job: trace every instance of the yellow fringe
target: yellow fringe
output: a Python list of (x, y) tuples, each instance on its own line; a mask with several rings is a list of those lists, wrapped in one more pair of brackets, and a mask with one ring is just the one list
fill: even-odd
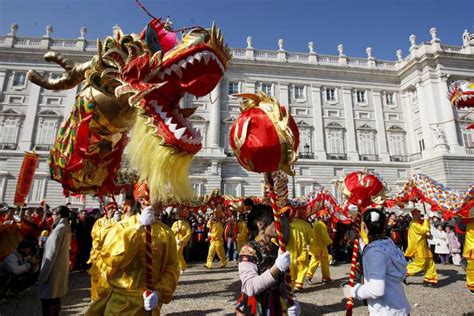
[(192, 199), (194, 194), (189, 179), (189, 169), (194, 155), (180, 153), (176, 153), (172, 147), (163, 146), (162, 138), (153, 134), (153, 128), (146, 126), (146, 119), (138, 115), (135, 123), (128, 146), (127, 150), (131, 165), (139, 171), (140, 175), (140, 180), (146, 180), (150, 190), (150, 198), (152, 203), (158, 202), (165, 203), (175, 202), (181, 203)]

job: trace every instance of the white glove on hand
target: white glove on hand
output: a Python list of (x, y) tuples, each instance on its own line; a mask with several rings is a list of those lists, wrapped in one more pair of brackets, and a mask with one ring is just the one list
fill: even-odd
[(142, 210), (142, 212), (140, 216), (140, 221), (142, 225), (147, 226), (148, 226), (154, 223), (156, 219), (155, 217), (155, 213), (152, 207), (150, 205)]
[(300, 304), (296, 301), (293, 302), (294, 305), (288, 308), (287, 313), (288, 316), (299, 316), (301, 313), (301, 309)]
[(154, 291), (146, 291), (144, 292), (143, 293), (144, 305), (144, 309), (147, 311), (151, 311), (157, 308), (159, 297), (158, 298), (158, 293)]
[(278, 255), (277, 259), (276, 257), (275, 263), (276, 267), (282, 272), (284, 272), (289, 268), (291, 260), (290, 255), (291, 254), (287, 251), (283, 253), (279, 252)]
[(116, 211), (114, 214), (114, 218), (115, 222), (119, 222), (121, 221), (121, 217), (122, 213), (120, 211)]

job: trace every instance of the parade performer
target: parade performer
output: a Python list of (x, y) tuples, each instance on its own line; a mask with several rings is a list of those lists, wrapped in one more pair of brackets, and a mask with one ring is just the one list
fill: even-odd
[(302, 233), (298, 230), (294, 228), (291, 224), (294, 219), (295, 212), (288, 206), (287, 207), (283, 207), (280, 211), (281, 214), (285, 216), (286, 221), (290, 223), (289, 228), (289, 236), (287, 237), (286, 248), (290, 254), (291, 258), (290, 270), (291, 280), (291, 287), (295, 288), (296, 284), (296, 280), (298, 276), (298, 263), (300, 259), (304, 254), (304, 245)]
[(238, 226), (237, 245), (237, 252), (240, 253), (240, 251), (243, 245), (247, 243), (249, 238), (249, 234), (247, 224), (245, 220), (245, 215), (239, 213), (238, 218)]
[(299, 240), (300, 243), (299, 248), (302, 250), (300, 255), (297, 257), (297, 261), (295, 266), (297, 270), (297, 275), (295, 281), (295, 289), (303, 289), (304, 287), (303, 283), (306, 275), (309, 268), (309, 254), (310, 246), (313, 242), (313, 234), (311, 225), (306, 220), (307, 216), (307, 212), (306, 208), (300, 207), (296, 209), (296, 215), (292, 222), (291, 221), (290, 227), (294, 229), (299, 233), (301, 237)]
[(474, 294), (474, 218), (472, 218), (467, 221), (466, 230), (465, 241), (463, 255), (465, 259), (466, 257), (467, 262), (466, 273), (466, 278), (467, 286), (470, 292), (470, 293)]
[(224, 241), (226, 242), (227, 250), (227, 258), (229, 261), (233, 260), (237, 260), (238, 253), (237, 248), (237, 236), (239, 231), (239, 227), (237, 222), (235, 220), (235, 215), (231, 214), (228, 219), (225, 225), (224, 232)]
[(179, 274), (175, 238), (170, 229), (155, 219), (155, 213), (166, 203), (179, 203), (192, 199), (193, 193), (188, 174), (193, 157), (202, 147), (202, 137), (188, 119), (197, 108), (179, 108), (180, 101), (185, 94), (201, 97), (208, 94), (215, 88), (226, 69), (231, 56), (228, 48), (219, 29), (214, 24), (210, 30), (198, 26), (184, 33), (180, 42), (170, 24), (154, 17), (140, 34), (124, 35), (119, 27), (114, 28), (114, 36), (97, 42), (98, 52), (91, 60), (79, 65), (54, 52), (48, 52), (44, 59), (57, 63), (67, 71), (58, 79), (44, 78), (37, 72), (29, 70), (28, 79), (46, 89), (61, 90), (72, 88), (84, 81), (72, 112), (62, 125), (50, 155), (51, 177), (62, 184), (65, 194), (73, 193), (106, 196), (119, 193), (123, 187), (118, 181), (119, 169), (126, 144), (131, 167), (137, 170), (141, 180), (146, 180), (150, 190), (150, 202), (154, 207), (144, 209), (136, 225), (130, 225), (122, 221), (113, 225), (105, 238), (98, 262), (98, 266), (110, 289), (106, 297), (97, 299), (87, 311), (87, 315), (120, 314), (140, 315), (152, 310), (154, 315), (159, 315), (161, 305), (170, 301), (176, 287)]
[(375, 209), (367, 209), (364, 214), (363, 221), (365, 224), (369, 241), (362, 254), (362, 261), (364, 280), (363, 284), (357, 284), (353, 287), (346, 285), (343, 289), (344, 296), (347, 298), (355, 298), (361, 300), (367, 300), (370, 315), (409, 315), (410, 311), (410, 306), (404, 290), (403, 283), (407, 269), (407, 262), (402, 252), (385, 233), (386, 223), (386, 217), (383, 210)]
[(181, 210), (181, 211), (177, 213), (178, 218), (173, 224), (171, 228), (172, 232), (174, 233), (177, 246), (178, 262), (181, 275), (187, 267), (186, 262), (183, 255), (183, 251), (191, 237), (192, 231), (187, 219), (189, 215), (189, 211), (185, 210)]
[(117, 207), (114, 202), (109, 202), (104, 208), (105, 212), (104, 216), (100, 218), (95, 222), (91, 232), (92, 242), (92, 247), (89, 259), (87, 263), (91, 265), (90, 269), (88, 271), (91, 277), (91, 301), (96, 301), (100, 296), (104, 297), (107, 293), (108, 287), (106, 279), (102, 275), (101, 271), (99, 269), (97, 262), (100, 258), (100, 254), (105, 237), (112, 226), (115, 223), (114, 216)]
[(284, 272), (289, 268), (290, 262), (290, 255), (288, 251), (283, 253), (278, 251), (278, 246), (270, 240), (277, 237), (277, 235), (273, 218), (272, 210), (269, 206), (260, 204), (253, 207), (252, 211), (248, 215), (248, 228), (256, 238), (243, 246), (239, 254), (239, 274), (242, 284), (241, 294), (236, 305), (236, 315), (284, 315), (284, 311), (289, 315), (299, 315), (300, 309), (298, 302), (294, 302), (293, 307), (287, 308), (282, 299), (287, 297), (287, 289), (285, 285)]
[(307, 283), (312, 284), (312, 280), (315, 272), (319, 265), (321, 265), (322, 280), (323, 284), (331, 281), (329, 266), (329, 259), (328, 246), (332, 244), (332, 240), (329, 236), (325, 220), (328, 213), (326, 209), (324, 209), (319, 212), (317, 221), (313, 223), (312, 231), (313, 235), (313, 241), (310, 245), (311, 258), (308, 271), (306, 275), (307, 279)]
[(222, 211), (222, 207), (219, 203), (216, 208), (214, 212), (214, 219), (209, 227), (209, 233), (208, 233), (210, 245), (208, 252), (207, 260), (205, 266), (209, 269), (213, 269), (213, 261), (216, 254), (219, 258), (221, 263), (219, 268), (224, 268), (227, 264), (227, 260), (225, 255), (223, 235), (224, 231), (222, 221), (224, 214)]
[(411, 276), (423, 271), (425, 272), (424, 281), (426, 285), (436, 284), (438, 280), (434, 262), (432, 254), (428, 246), (427, 237), (430, 231), (430, 224), (427, 218), (423, 222), (422, 220), (420, 210), (416, 209), (411, 211), (413, 219), (409, 225), (408, 238), (408, 246), (405, 252), (405, 256), (413, 258), (413, 261), (408, 264), (407, 271), (407, 276)]

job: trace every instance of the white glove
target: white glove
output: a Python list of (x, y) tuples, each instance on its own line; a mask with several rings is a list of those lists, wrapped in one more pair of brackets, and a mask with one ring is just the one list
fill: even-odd
[(114, 218), (115, 222), (120, 222), (121, 220), (121, 215), (122, 215), (121, 211), (116, 211), (114, 214)]
[(299, 316), (301, 313), (301, 309), (300, 304), (296, 301), (294, 301), (292, 306), (288, 308), (287, 313), (288, 316)]
[(343, 288), (343, 293), (344, 297), (348, 299), (353, 297), (352, 293), (351, 292), (352, 287), (348, 285), (345, 285)]
[(287, 251), (283, 253), (279, 252), (278, 255), (277, 259), (276, 257), (275, 263), (276, 267), (282, 272), (284, 272), (289, 268), (291, 260), (290, 255), (291, 254)]
[(151, 311), (157, 308), (159, 297), (158, 298), (158, 293), (154, 291), (146, 291), (144, 292), (143, 293), (144, 305), (144, 309), (147, 311)]
[(147, 226), (148, 226), (154, 223), (156, 219), (155, 217), (155, 213), (152, 207), (150, 205), (142, 210), (142, 212), (140, 216), (140, 221), (142, 225)]

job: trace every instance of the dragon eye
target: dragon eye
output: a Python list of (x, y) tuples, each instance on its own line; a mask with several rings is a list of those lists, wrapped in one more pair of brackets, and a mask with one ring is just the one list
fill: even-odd
[(206, 30), (202, 29), (194, 29), (184, 36), (183, 41), (186, 45), (186, 47), (187, 47), (198, 44), (207, 42), (209, 38), (209, 34)]

